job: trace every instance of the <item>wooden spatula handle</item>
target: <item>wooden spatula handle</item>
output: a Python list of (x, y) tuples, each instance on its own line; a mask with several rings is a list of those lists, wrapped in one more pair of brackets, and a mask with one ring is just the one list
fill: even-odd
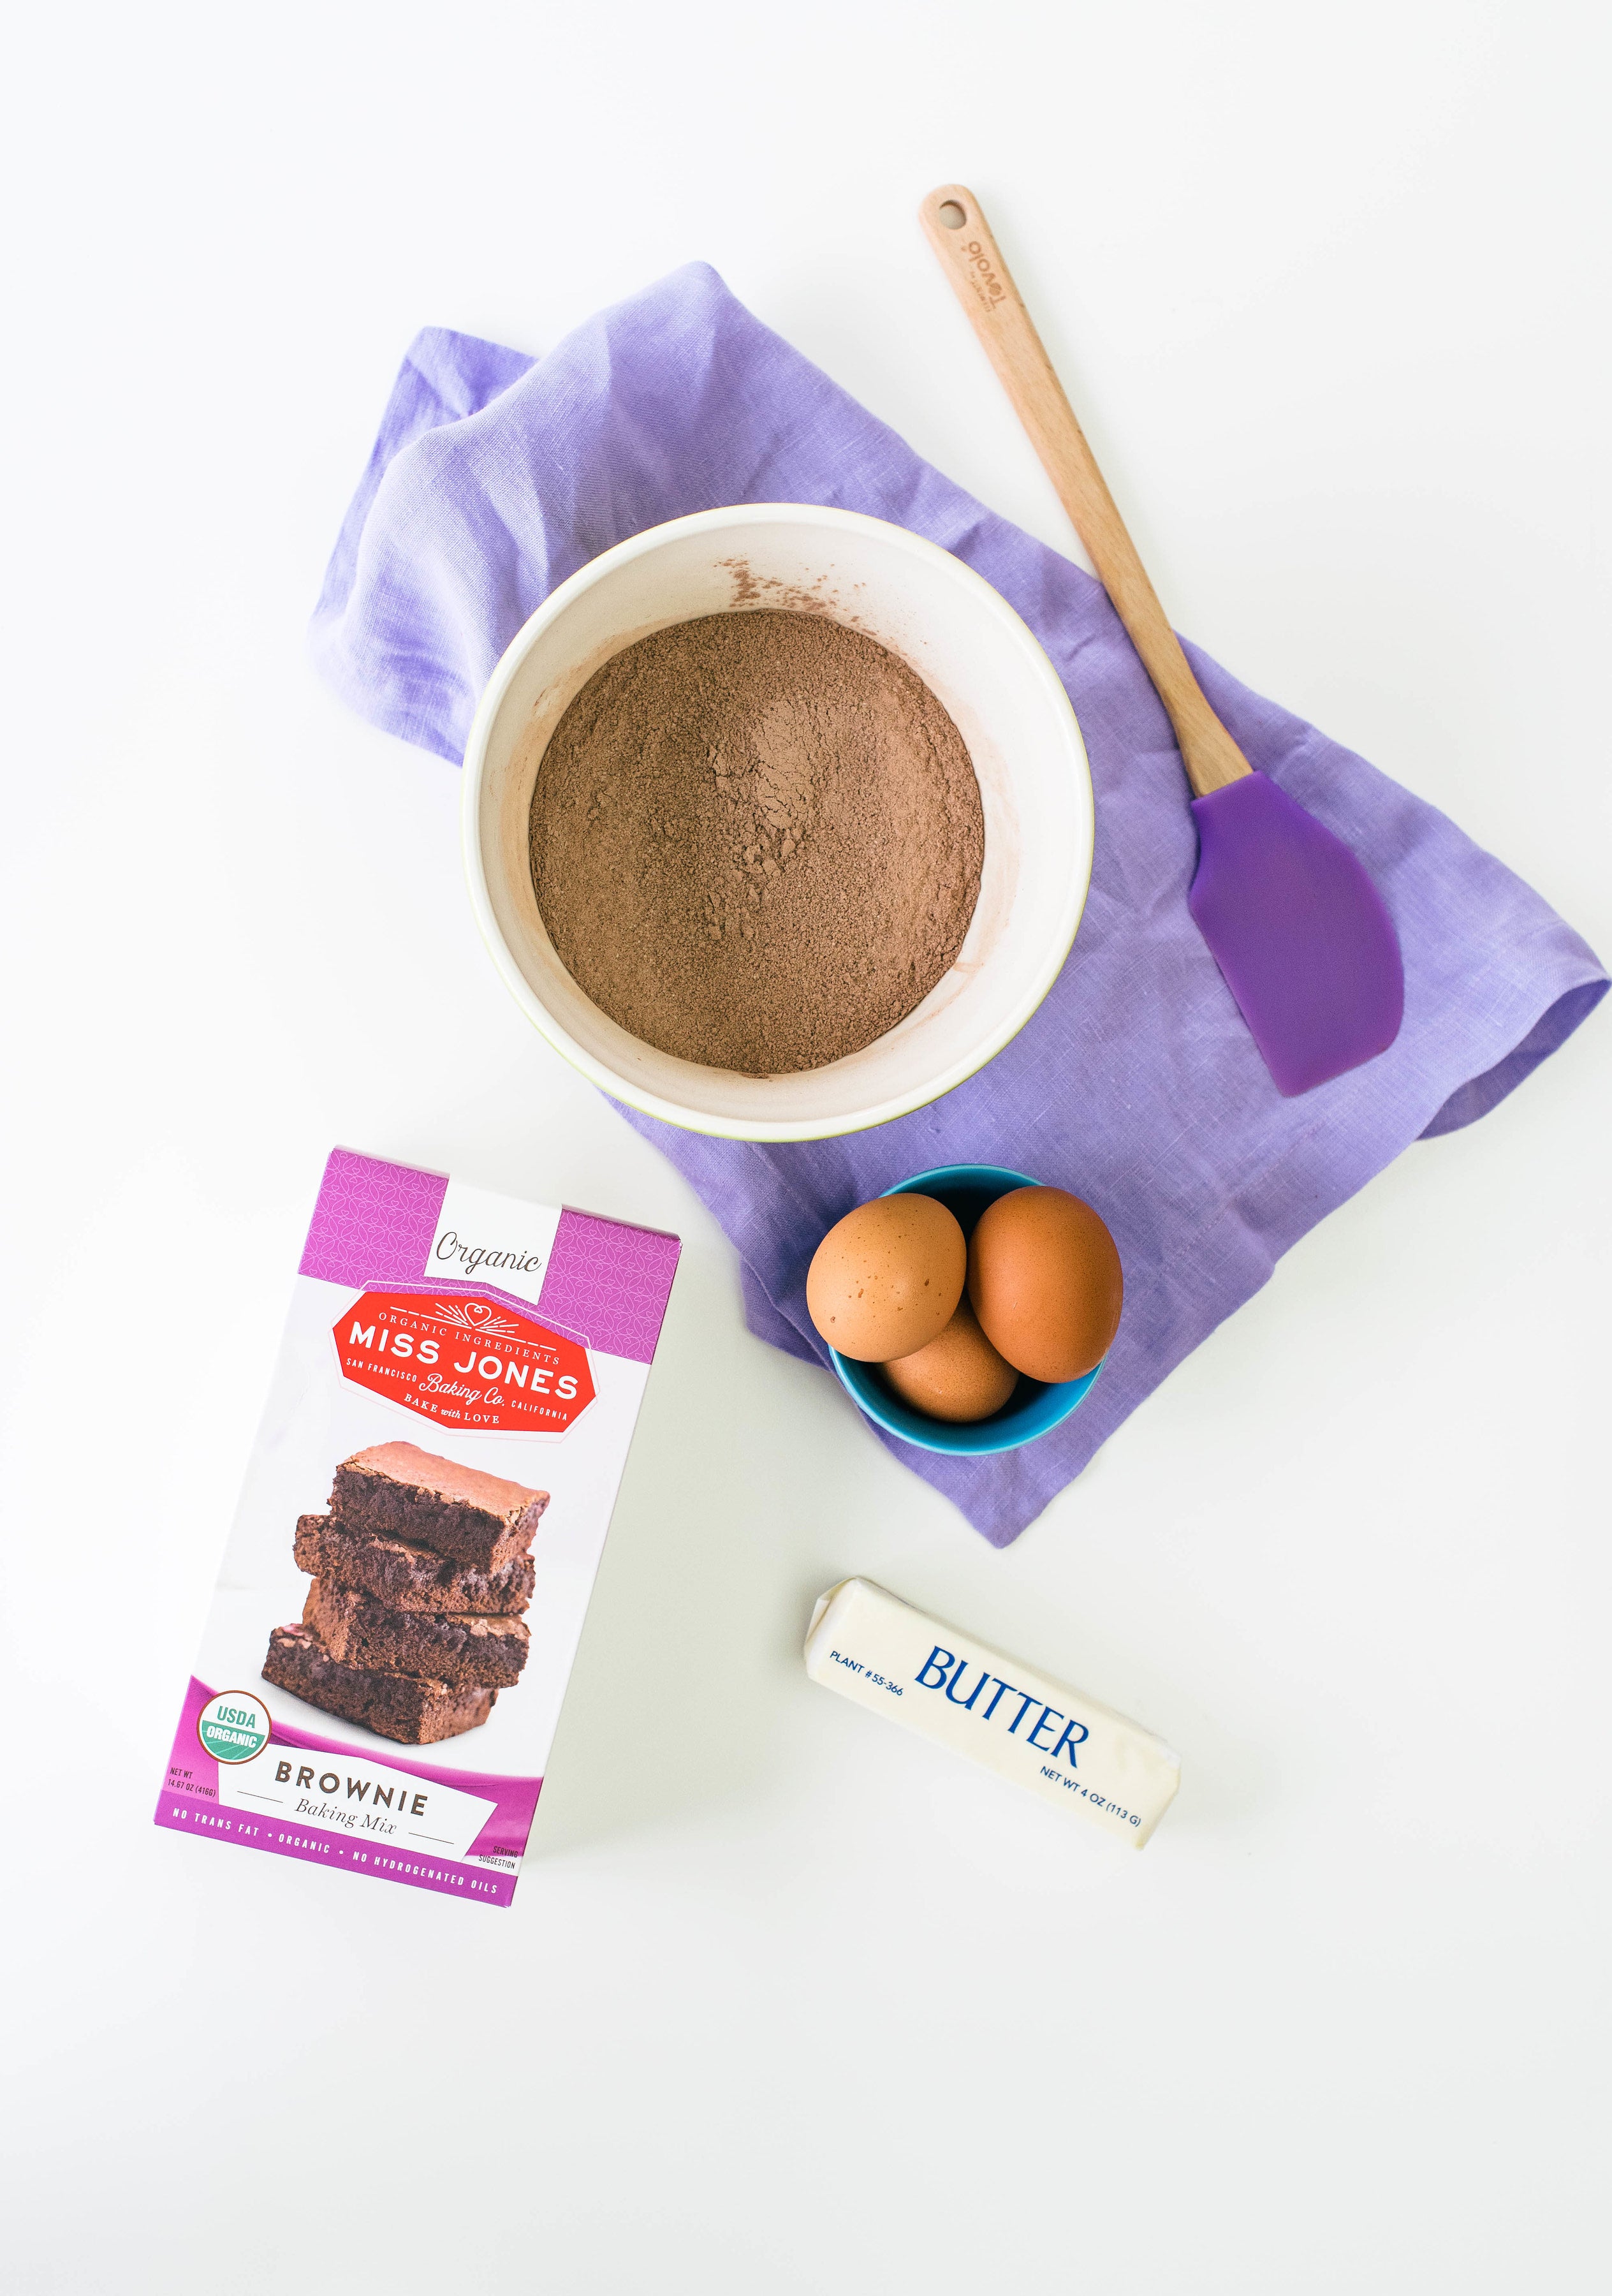
[(1181, 648), (975, 197), (966, 186), (951, 184), (930, 193), (919, 209), (924, 229), (1017, 411), (1171, 719), (1192, 790), (1200, 798), (1250, 772), (1248, 761), (1209, 706)]

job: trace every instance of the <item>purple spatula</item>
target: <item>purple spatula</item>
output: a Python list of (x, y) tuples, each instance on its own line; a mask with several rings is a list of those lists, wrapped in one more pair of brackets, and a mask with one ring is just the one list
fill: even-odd
[(1171, 719), (1191, 789), (1200, 849), (1188, 904), (1281, 1093), (1297, 1095), (1370, 1060), (1394, 1042), (1403, 1015), (1403, 974), (1396, 934), (1380, 895), (1349, 848), (1250, 764), (1210, 708), (1181, 649), (973, 194), (959, 184), (932, 192), (920, 209), (924, 228), (1003, 383)]

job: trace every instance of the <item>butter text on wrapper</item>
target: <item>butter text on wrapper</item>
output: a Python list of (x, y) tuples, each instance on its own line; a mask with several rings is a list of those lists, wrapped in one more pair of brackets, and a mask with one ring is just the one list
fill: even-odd
[[(980, 1719), (990, 1723), (1004, 1698), (1021, 1701), (1010, 1721), (1002, 1717), (1010, 1735), (1015, 1735), (1029, 1710), (1039, 1702), (1035, 1692), (1023, 1692), (980, 1665), (976, 1683), (965, 1700), (960, 1693), (970, 1662), (937, 1644), (915, 1677), (922, 1687), (943, 1688), (947, 1700), (971, 1712), (986, 1685), (994, 1685), (994, 1695), (981, 1711)], [(1053, 1759), (1067, 1756), (1069, 1768), (1076, 1768), (1076, 1748), (1090, 1735), (1086, 1725), (1067, 1718), (1064, 1713), (1044, 1702), (1039, 1718), (1027, 1734), (1026, 1743), (1039, 1749), (1046, 1744), (1040, 1733), (1052, 1724), (1064, 1725), (1056, 1744), (1050, 1748)]]

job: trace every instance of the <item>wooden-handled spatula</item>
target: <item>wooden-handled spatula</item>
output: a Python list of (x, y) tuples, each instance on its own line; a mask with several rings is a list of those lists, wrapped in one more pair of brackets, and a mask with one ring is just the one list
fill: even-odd
[(931, 192), (920, 209), (923, 226), (1027, 430), (1171, 720), (1191, 791), (1200, 849), (1187, 902), (1281, 1094), (1299, 1095), (1371, 1059), (1394, 1042), (1403, 1016), (1403, 973), (1397, 937), (1381, 897), (1356, 857), (1334, 834), (1248, 762), (1205, 697), (1174, 633), (972, 193), (954, 184)]

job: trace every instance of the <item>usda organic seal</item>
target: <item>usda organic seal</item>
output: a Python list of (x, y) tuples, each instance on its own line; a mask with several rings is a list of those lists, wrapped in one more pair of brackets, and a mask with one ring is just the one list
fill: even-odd
[(205, 1754), (222, 1763), (237, 1764), (250, 1761), (260, 1753), (270, 1739), (270, 1718), (265, 1703), (251, 1693), (232, 1691), (215, 1694), (201, 1710), (197, 1725), (199, 1741)]

